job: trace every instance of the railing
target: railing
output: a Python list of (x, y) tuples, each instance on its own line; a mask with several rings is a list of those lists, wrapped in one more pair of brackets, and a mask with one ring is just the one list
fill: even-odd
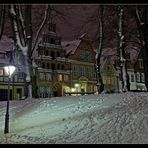
[(65, 95), (67, 95), (71, 96), (72, 94), (77, 95), (85, 95), (94, 94), (94, 92), (64, 92)]

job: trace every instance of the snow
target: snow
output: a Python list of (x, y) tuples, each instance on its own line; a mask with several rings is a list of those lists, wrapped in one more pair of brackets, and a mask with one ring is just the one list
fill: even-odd
[(70, 144), (74, 143), (77, 144), (117, 144), (128, 144), (128, 143), (132, 144), (148, 143), (148, 93), (142, 92), (127, 92), (125, 93), (101, 94), (97, 96), (93, 95), (73, 96), (60, 97), (48, 98), (30, 99), (14, 101), (10, 101), (10, 126), (8, 134), (4, 134), (4, 122), (6, 107), (6, 102), (4, 101), (0, 102), (0, 143), (9, 143), (14, 144), (18, 143), (23, 144)]

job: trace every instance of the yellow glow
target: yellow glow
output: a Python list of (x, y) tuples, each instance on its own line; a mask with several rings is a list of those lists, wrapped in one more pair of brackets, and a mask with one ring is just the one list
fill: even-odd
[(78, 87), (80, 85), (76, 83), (75, 86), (76, 87)]
[(71, 88), (71, 91), (74, 92), (76, 91), (76, 88)]

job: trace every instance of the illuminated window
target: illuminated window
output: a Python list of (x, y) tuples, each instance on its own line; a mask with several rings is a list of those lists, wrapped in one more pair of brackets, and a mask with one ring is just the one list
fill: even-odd
[(68, 75), (64, 75), (64, 81), (68, 81), (69, 80), (69, 76)]
[(59, 74), (58, 77), (58, 81), (62, 81), (62, 74)]
[(136, 78), (137, 82), (140, 82), (140, 73), (138, 71), (136, 74)]
[(103, 80), (103, 84), (107, 84), (107, 85), (111, 84), (111, 78), (104, 78)]
[(107, 83), (106, 79), (103, 79), (103, 84), (107, 84)]
[(40, 80), (45, 80), (45, 74), (44, 73), (41, 73), (39, 74)]
[(73, 68), (73, 76), (78, 76), (79, 74), (79, 70), (78, 69), (79, 67), (74, 65)]
[(0, 69), (0, 76), (4, 76), (4, 70), (2, 69)]
[(85, 67), (83, 66), (80, 67), (80, 72), (81, 76), (84, 76), (85, 74)]
[(145, 78), (144, 73), (141, 73), (141, 82), (145, 82)]
[(51, 80), (52, 79), (51, 74), (52, 73), (46, 73), (46, 80)]

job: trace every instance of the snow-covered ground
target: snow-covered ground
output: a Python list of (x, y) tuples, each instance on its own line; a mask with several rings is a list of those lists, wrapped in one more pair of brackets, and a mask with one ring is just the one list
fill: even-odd
[(8, 143), (15, 144), (13, 143), (28, 144), (51, 144), (55, 143), (68, 144), (74, 143), (76, 144), (80, 143), (81, 144), (108, 144), (125, 143), (123, 144), (131, 143), (129, 144), (136, 143), (148, 143), (148, 93), (140, 92), (142, 93), (129, 92), (125, 93), (103, 94), (97, 96), (93, 95), (88, 95), (73, 97), (72, 96), (41, 99), (35, 99), (16, 101), (10, 101), (10, 125), (8, 134), (4, 134), (4, 123), (6, 108), (6, 102), (0, 102), (0, 143)]

